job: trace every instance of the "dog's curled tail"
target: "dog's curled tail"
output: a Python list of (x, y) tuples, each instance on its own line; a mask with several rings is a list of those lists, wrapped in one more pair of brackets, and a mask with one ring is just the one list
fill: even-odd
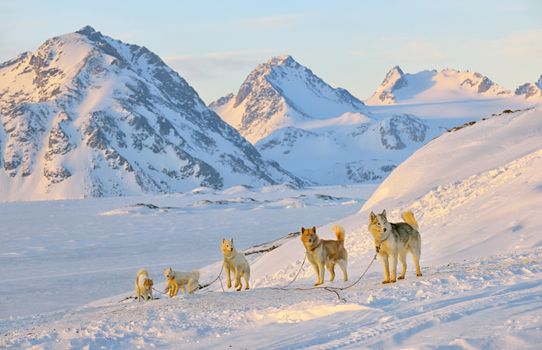
[(148, 277), (148, 271), (144, 268), (140, 268), (142, 269), (139, 269), (136, 275), (137, 276), (143, 275), (147, 275)]
[(337, 241), (339, 241), (343, 242), (345, 239), (345, 231), (343, 227), (340, 225), (336, 224), (333, 226), (333, 230), (335, 231)]
[(402, 215), (403, 220), (417, 231), (419, 230), (419, 226), (418, 223), (415, 218), (413, 212), (409, 210), (410, 211), (403, 212)]

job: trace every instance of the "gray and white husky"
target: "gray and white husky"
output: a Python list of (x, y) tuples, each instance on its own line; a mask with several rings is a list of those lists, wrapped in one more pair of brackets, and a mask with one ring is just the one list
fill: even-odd
[[(380, 214), (370, 213), (369, 230), (373, 235), (375, 247), (377, 252), (381, 257), (384, 268), (384, 283), (396, 282), (397, 256), (402, 263), (402, 272), (398, 279), (404, 279), (406, 272), (406, 254), (411, 251), (416, 269), (416, 274), (418, 277), (422, 275), (419, 263), (421, 252), (421, 238), (417, 221), (411, 211), (403, 212), (402, 217), (405, 223), (390, 223), (387, 219), (385, 210)], [(391, 258), (391, 273), (390, 275), (389, 261)]]

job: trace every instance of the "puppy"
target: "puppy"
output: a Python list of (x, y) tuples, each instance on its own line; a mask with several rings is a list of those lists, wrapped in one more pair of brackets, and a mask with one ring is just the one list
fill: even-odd
[(148, 271), (144, 269), (140, 269), (137, 273), (135, 281), (135, 287), (136, 297), (139, 303), (143, 297), (143, 300), (154, 299), (152, 294), (153, 280), (149, 278)]
[(243, 253), (238, 252), (234, 247), (233, 238), (230, 240), (222, 239), (222, 251), (224, 259), (224, 266), (226, 274), (227, 280), (227, 287), (231, 289), (231, 271), (235, 272), (234, 273), (234, 286), (239, 292), (242, 288), (241, 277), (244, 277), (245, 283), (245, 290), (249, 289), (250, 270), (250, 266)]
[(197, 288), (200, 275), (199, 271), (195, 270), (189, 272), (185, 272), (175, 271), (171, 267), (164, 269), (164, 275), (166, 279), (166, 289), (170, 297), (177, 296), (179, 289), (184, 293), (192, 294)]
[(333, 226), (336, 236), (336, 240), (326, 240), (320, 239), (316, 233), (316, 227), (306, 229), (302, 226), (301, 231), (301, 239), (304, 246), (305, 246), (307, 257), (314, 269), (317, 275), (317, 281), (314, 286), (320, 285), (324, 282), (325, 266), (330, 273), (330, 281), (333, 281), (335, 277), (335, 272), (334, 270), (335, 264), (338, 264), (343, 272), (344, 276), (344, 281), (348, 281), (347, 272), (347, 261), (348, 257), (347, 252), (344, 246), (345, 234), (344, 229), (338, 225)]
[[(384, 283), (396, 282), (397, 256), (402, 263), (402, 271), (398, 279), (404, 279), (406, 272), (406, 256), (408, 252), (412, 253), (416, 269), (416, 274), (418, 277), (422, 275), (419, 263), (421, 252), (421, 238), (417, 221), (411, 211), (403, 212), (402, 217), (405, 223), (392, 223), (388, 222), (385, 209), (381, 214), (370, 213), (369, 230), (373, 235), (376, 252), (381, 256), (384, 269)], [(391, 273), (390, 275), (389, 260), (391, 256)]]

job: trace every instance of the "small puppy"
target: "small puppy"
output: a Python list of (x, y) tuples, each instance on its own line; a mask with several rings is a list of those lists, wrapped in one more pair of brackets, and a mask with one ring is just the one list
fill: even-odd
[(301, 238), (302, 242), (305, 247), (308, 260), (312, 265), (317, 275), (317, 281), (314, 286), (323, 284), (325, 271), (324, 265), (330, 273), (330, 281), (334, 281), (335, 275), (334, 267), (337, 263), (343, 272), (344, 276), (344, 281), (348, 281), (347, 272), (347, 261), (348, 257), (347, 252), (344, 246), (345, 234), (344, 229), (339, 225), (333, 225), (337, 240), (326, 240), (320, 239), (316, 233), (316, 227), (306, 229), (302, 226), (301, 231)]
[(200, 275), (199, 271), (195, 270), (189, 272), (185, 272), (175, 271), (171, 267), (164, 269), (164, 275), (166, 279), (166, 289), (170, 297), (177, 296), (179, 289), (184, 293), (192, 294), (197, 288)]
[(234, 247), (233, 238), (230, 240), (222, 239), (222, 251), (224, 259), (224, 266), (226, 274), (227, 280), (227, 287), (231, 289), (231, 277), (230, 273), (233, 269), (235, 282), (234, 286), (239, 292), (242, 288), (241, 277), (244, 277), (245, 283), (245, 290), (249, 289), (250, 270), (250, 266), (243, 253), (238, 252)]
[(150, 299), (153, 300), (154, 299), (152, 294), (153, 280), (149, 278), (148, 270), (141, 268), (137, 273), (135, 281), (135, 287), (136, 297), (139, 303), (143, 297), (144, 301)]
[[(413, 213), (409, 211), (402, 213), (403, 223), (390, 223), (387, 218), (385, 209), (381, 214), (370, 213), (369, 230), (373, 235), (376, 251), (382, 259), (384, 270), (384, 278), (383, 283), (394, 283), (398, 279), (404, 279), (406, 272), (406, 256), (408, 252), (412, 253), (417, 277), (422, 276), (419, 261), (421, 253), (421, 237), (419, 231), (419, 227)], [(397, 261), (399, 256), (402, 266), (402, 271), (400, 276), (396, 279)], [(389, 258), (391, 258), (391, 275), (390, 272), (390, 266)]]

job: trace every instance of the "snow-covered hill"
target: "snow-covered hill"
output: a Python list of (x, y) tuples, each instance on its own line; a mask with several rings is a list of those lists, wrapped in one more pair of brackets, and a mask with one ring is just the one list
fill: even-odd
[(192, 88), (156, 55), (143, 47), (127, 44), (103, 35), (88, 26), (76, 32), (49, 39), (33, 53), (28, 52), (0, 65), (0, 199), (5, 200), (85, 197), (185, 191), (201, 185), (218, 188), (236, 184), (263, 185), (281, 183), (302, 184), (300, 180), (286, 172), (277, 163), (265, 161), (255, 148), (207, 107)]
[(278, 129), (285, 127), (296, 127), (298, 123), (338, 117), (345, 112), (361, 112), (365, 110), (363, 103), (353, 96), (347, 90), (340, 88), (333, 88), (317, 76), (309, 69), (300, 64), (290, 56), (272, 57), (267, 63), (259, 64), (247, 77), (240, 87), (236, 95), (230, 94), (208, 105), (215, 111), (229, 124), (235, 128), (250, 142), (255, 143)]
[(513, 96), (511, 92), (495, 83), (485, 76), (476, 72), (454, 70), (452, 69), (444, 69), (440, 71), (434, 70), (427, 70), (412, 74), (403, 72), (399, 66), (394, 66), (387, 74), (381, 85), (379, 86), (370, 98), (364, 102), (368, 105), (381, 105), (404, 104), (426, 102), (437, 102), (489, 98), (500, 98)]

